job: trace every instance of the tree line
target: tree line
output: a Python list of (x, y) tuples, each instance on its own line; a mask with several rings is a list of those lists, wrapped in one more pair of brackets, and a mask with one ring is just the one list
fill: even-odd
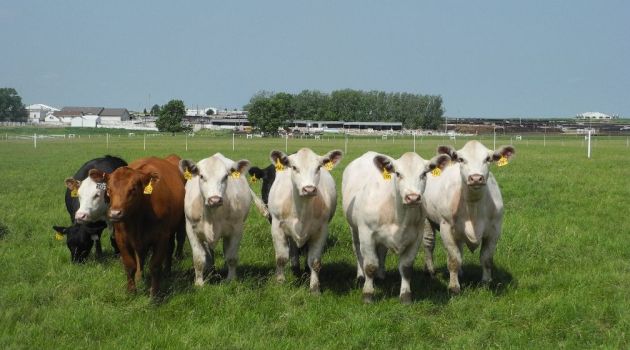
[(0, 88), (0, 121), (13, 121), (24, 122), (28, 119), (28, 114), (23, 103), (21, 98), (17, 92), (14, 88)]
[(279, 93), (264, 91), (255, 94), (244, 108), (248, 113), (249, 120), (254, 126), (267, 133), (276, 134), (278, 127), (284, 127), (288, 121), (293, 120), (352, 121), (369, 122), (381, 121), (386, 122), (401, 122), (405, 128), (415, 129), (419, 128), (428, 129), (436, 129), (443, 121), (444, 108), (441, 96), (377, 91), (366, 91), (345, 89), (333, 91), (329, 94), (315, 90), (305, 90), (297, 94)]

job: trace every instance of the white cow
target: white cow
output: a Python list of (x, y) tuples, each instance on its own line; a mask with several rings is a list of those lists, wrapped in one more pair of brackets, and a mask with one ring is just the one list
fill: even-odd
[(238, 251), (243, 232), (244, 223), (249, 211), (253, 195), (246, 179), (246, 173), (250, 165), (248, 160), (233, 161), (225, 157), (221, 153), (217, 153), (196, 163), (190, 160), (182, 159), (179, 164), (180, 170), (186, 177), (190, 177), (185, 186), (185, 211), (187, 236), (191, 245), (195, 272), (195, 285), (200, 286), (204, 285), (204, 270), (214, 267), (214, 249), (219, 240), (223, 238), (223, 248), (226, 265), (228, 269), (227, 279), (232, 281), (236, 276), (236, 269), (238, 261)]
[(374, 292), (373, 281), (374, 277), (385, 278), (384, 264), (388, 249), (399, 255), (399, 271), (401, 275), (400, 301), (409, 304), (412, 300), (410, 285), (413, 263), (419, 248), (426, 216), (421, 206), (421, 198), (426, 182), (426, 173), (437, 167), (443, 167), (450, 159), (448, 155), (439, 155), (427, 162), (414, 152), (406, 153), (396, 160), (388, 156), (372, 152), (368, 152), (359, 158), (352, 161), (344, 170), (342, 183), (343, 209), (351, 229), (354, 249), (357, 259), (357, 278), (365, 278), (363, 289), (363, 300), (367, 303), (372, 302)]
[(71, 190), (77, 191), (77, 198), (79, 202), (79, 207), (75, 214), (75, 220), (80, 223), (100, 221), (108, 221), (107, 212), (109, 205), (106, 199), (106, 187), (103, 181), (103, 171), (98, 169), (91, 169), (87, 177), (81, 181), (70, 178), (65, 179), (66, 186)]
[[(462, 149), (455, 151), (451, 146), (439, 146), (438, 153), (449, 154), (453, 161), (452, 165), (446, 167), (440, 176), (429, 176), (424, 195), (424, 202), (429, 220), (439, 225), (440, 233), (448, 255), (449, 289), (454, 294), (461, 292), (458, 277), (461, 271), (463, 245), (466, 244), (472, 252), (481, 244), (480, 261), (482, 268), (482, 282), (490, 282), (493, 265), (493, 256), (501, 231), (503, 216), (503, 201), (497, 181), (489, 169), (490, 164), (498, 161), (499, 165), (505, 164), (516, 151), (512, 146), (504, 146), (495, 151), (490, 150), (478, 141), (468, 141)], [(429, 273), (434, 274), (433, 260), (434, 238), (435, 232), (426, 231), (424, 240), (425, 252), (425, 268)]]
[(276, 266), (276, 279), (280, 282), (285, 281), (284, 268), (290, 256), (293, 267), (299, 269), (299, 259), (297, 248), (301, 247), (308, 243), (307, 263), (310, 269), (310, 291), (314, 294), (320, 294), (319, 272), (321, 268), (321, 254), (328, 235), (328, 224), (335, 212), (337, 199), (335, 182), (329, 171), (342, 159), (342, 152), (338, 150), (331, 151), (321, 157), (308, 148), (302, 148), (296, 153), (288, 156), (280, 151), (271, 151), (270, 158), (272, 163), (276, 164), (277, 170), (276, 177), (269, 194), (268, 205), (272, 220), (272, 226), (271, 231), (275, 250)]

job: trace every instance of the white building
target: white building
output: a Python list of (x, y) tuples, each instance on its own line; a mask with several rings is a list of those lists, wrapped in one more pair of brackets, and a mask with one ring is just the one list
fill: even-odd
[(119, 124), (125, 121), (130, 120), (130, 114), (126, 108), (103, 108), (99, 115), (100, 117), (100, 122), (104, 125)]
[(45, 121), (46, 116), (60, 110), (56, 108), (47, 105), (41, 104), (33, 104), (26, 107), (28, 114), (28, 122), (33, 123), (39, 123)]
[(210, 107), (209, 108), (191, 109), (186, 109), (186, 116), (192, 117), (195, 116), (200, 116), (204, 117), (208, 115), (208, 111), (212, 110), (211, 116), (212, 115), (217, 115), (218, 110), (216, 108)]
[(587, 112), (579, 114), (578, 114), (575, 119), (588, 120), (605, 120), (618, 119), (619, 117), (615, 115), (611, 116), (603, 113), (597, 112)]
[(89, 127), (96, 128), (99, 123), (100, 125), (100, 121), (101, 117), (97, 115), (83, 115), (85, 116), (80, 116), (72, 118), (71, 125), (73, 127)]

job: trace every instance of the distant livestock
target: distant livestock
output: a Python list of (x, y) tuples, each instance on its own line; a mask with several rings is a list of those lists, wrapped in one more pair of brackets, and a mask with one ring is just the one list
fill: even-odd
[(344, 170), (342, 182), (343, 210), (351, 228), (353, 244), (357, 260), (357, 279), (365, 279), (363, 290), (363, 300), (367, 303), (372, 303), (374, 291), (373, 280), (375, 276), (384, 280), (386, 254), (389, 249), (399, 255), (399, 271), (401, 276), (400, 299), (401, 303), (410, 303), (412, 299), (410, 282), (414, 260), (419, 248), (425, 221), (425, 213), (421, 206), (422, 195), (426, 182), (427, 173), (436, 168), (443, 168), (450, 159), (448, 155), (439, 155), (427, 162), (414, 152), (405, 153), (398, 159), (373, 152), (368, 152), (359, 158), (352, 161)]
[(276, 266), (276, 281), (285, 282), (284, 268), (290, 257), (293, 269), (299, 269), (299, 261), (298, 248), (308, 245), (307, 264), (310, 269), (310, 291), (314, 294), (320, 294), (319, 272), (322, 265), (321, 256), (328, 234), (328, 225), (335, 212), (337, 198), (334, 179), (329, 172), (338, 164), (342, 157), (342, 152), (338, 150), (331, 151), (321, 157), (308, 148), (302, 148), (296, 153), (288, 156), (283, 152), (275, 150), (271, 152), (270, 158), (277, 171), (275, 180), (269, 192), (268, 205), (272, 219), (271, 230), (275, 250)]
[(185, 231), (184, 209), (184, 180), (177, 166), (173, 164), (177, 157), (167, 160), (154, 157), (149, 157), (136, 160), (127, 167), (122, 167), (109, 174), (91, 172), (90, 176), (94, 178), (101, 175), (107, 186), (107, 191), (110, 201), (108, 216), (113, 223), (116, 231), (116, 239), (127, 276), (127, 289), (131, 292), (136, 292), (136, 282), (140, 278), (144, 263), (149, 251), (152, 251), (150, 263), (151, 281), (150, 293), (153, 298), (159, 293), (162, 271), (170, 272), (175, 233)]
[[(76, 263), (85, 261), (93, 245), (95, 246), (95, 254), (97, 259), (102, 259), (102, 249), (100, 237), (103, 231), (108, 225), (106, 218), (107, 204), (104, 186), (99, 186), (87, 175), (92, 168), (109, 173), (122, 166), (128, 165), (125, 161), (117, 157), (106, 155), (105, 157), (93, 159), (83, 164), (73, 177), (66, 178), (65, 204), (72, 223), (70, 227), (53, 226), (54, 230), (59, 234), (66, 237), (66, 242), (71, 254), (71, 261)], [(114, 233), (112, 228), (110, 240), (114, 251), (118, 254), (118, 250), (114, 237)]]
[(200, 286), (204, 285), (204, 270), (214, 267), (214, 249), (219, 240), (223, 238), (223, 251), (228, 272), (227, 280), (235, 279), (238, 260), (238, 251), (243, 232), (245, 220), (249, 212), (252, 199), (257, 200), (260, 209), (265, 210), (264, 206), (250, 189), (245, 175), (251, 163), (247, 160), (232, 161), (219, 153), (196, 163), (190, 160), (180, 160), (179, 169), (188, 180), (186, 184), (185, 206), (186, 230), (192, 251), (195, 274), (195, 285)]
[[(439, 176), (429, 176), (424, 195), (424, 202), (429, 220), (439, 226), (441, 236), (448, 255), (448, 268), (450, 277), (448, 288), (454, 294), (461, 292), (458, 276), (461, 272), (463, 244), (466, 244), (472, 252), (481, 244), (480, 260), (483, 282), (490, 282), (492, 278), (493, 258), (497, 242), (501, 233), (503, 217), (503, 201), (497, 181), (489, 169), (490, 164), (495, 162), (500, 166), (505, 165), (515, 153), (513, 146), (504, 146), (495, 151), (490, 150), (478, 141), (468, 141), (461, 150), (456, 150), (449, 146), (440, 146), (437, 153), (449, 155), (453, 161), (452, 165), (446, 167)], [(429, 273), (434, 274), (433, 260), (434, 240), (435, 231), (427, 231), (424, 238), (425, 268)]]

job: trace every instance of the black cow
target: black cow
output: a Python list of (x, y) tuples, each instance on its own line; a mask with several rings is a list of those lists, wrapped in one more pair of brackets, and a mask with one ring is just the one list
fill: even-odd
[[(87, 258), (93, 245), (95, 245), (95, 254), (97, 259), (102, 259), (102, 249), (100, 239), (103, 230), (107, 227), (107, 223), (103, 221), (81, 223), (75, 222), (75, 214), (80, 206), (78, 198), (72, 197), (70, 189), (67, 188), (65, 194), (65, 204), (72, 223), (70, 227), (53, 226), (53, 229), (60, 234), (66, 236), (66, 243), (71, 254), (71, 258), (72, 262), (77, 263), (84, 262)], [(119, 167), (128, 165), (123, 159), (107, 155), (105, 157), (93, 159), (83, 164), (73, 177), (76, 180), (81, 181), (88, 177), (88, 172), (92, 169), (99, 169), (109, 174)], [(119, 251), (112, 232), (110, 240), (115, 253), (118, 254)]]
[(270, 165), (263, 169), (256, 167), (251, 167), (248, 172), (249, 172), (250, 176), (255, 176), (257, 179), (262, 180), (262, 187), (261, 191), (263, 203), (267, 204), (268, 202), (269, 192), (272, 185), (275, 179), (276, 174), (276, 170), (274, 165)]

